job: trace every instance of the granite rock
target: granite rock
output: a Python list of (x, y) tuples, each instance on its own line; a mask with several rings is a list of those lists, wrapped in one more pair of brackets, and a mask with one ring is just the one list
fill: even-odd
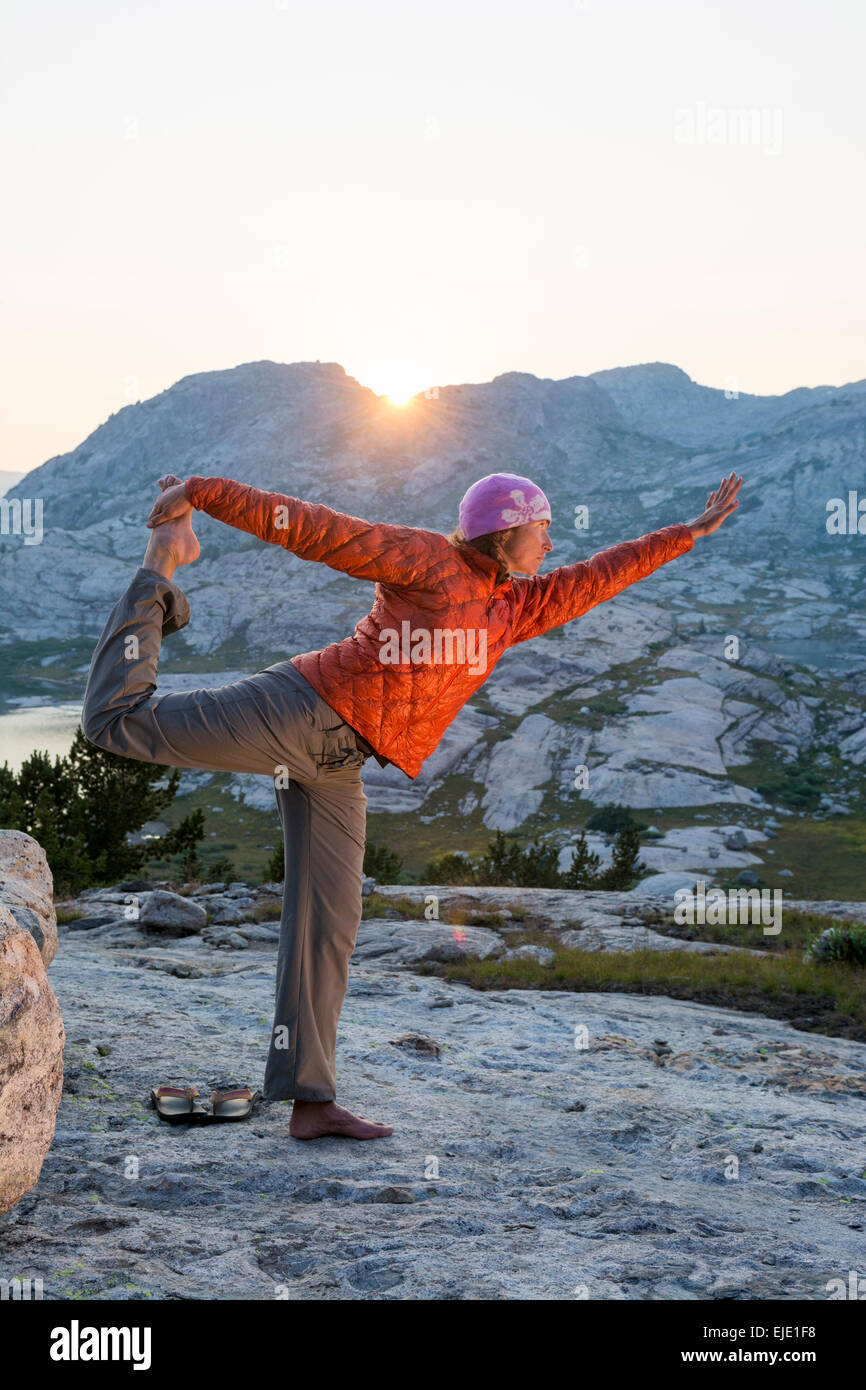
[[(15, 888), (0, 904), (0, 1212), (7, 1212), (37, 1183), (46, 1154), (51, 1145), (63, 1079), (64, 1026), (58, 1003), (47, 976), (45, 961), (30, 919), (37, 913), (42, 921), (51, 897), (51, 879), (40, 847), (26, 835), (0, 830), (0, 852), (3, 862), (25, 870), (10, 877)], [(32, 892), (33, 909), (28, 913), (22, 896)]]

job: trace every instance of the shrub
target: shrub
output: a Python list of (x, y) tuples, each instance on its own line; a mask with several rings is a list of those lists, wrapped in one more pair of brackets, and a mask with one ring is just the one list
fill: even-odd
[(862, 926), (833, 922), (832, 926), (810, 940), (803, 960), (832, 961), (857, 966), (866, 966), (866, 927)]
[(766, 780), (756, 784), (756, 791), (768, 800), (777, 800), (802, 811), (813, 811), (818, 808), (821, 798), (824, 780), (821, 774), (810, 762), (807, 755), (800, 753), (794, 763), (785, 765), (771, 774)]
[(608, 803), (589, 815), (586, 821), (586, 829), (595, 830), (607, 833), (615, 833), (626, 827), (646, 828), (636, 824), (630, 808), (618, 803)]
[(425, 883), (454, 885), (459, 886), (477, 883), (476, 869), (470, 857), (462, 852), (452, 852), (443, 855), (428, 862), (423, 872), (421, 881)]

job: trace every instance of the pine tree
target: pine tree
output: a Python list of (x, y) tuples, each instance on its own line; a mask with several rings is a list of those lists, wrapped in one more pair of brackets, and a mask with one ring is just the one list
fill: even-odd
[(115, 882), (141, 869), (147, 860), (192, 850), (204, 831), (204, 812), (195, 811), (165, 836), (135, 846), (127, 838), (172, 803), (181, 777), (179, 771), (111, 754), (88, 742), (78, 728), (67, 756), (51, 758), (46, 752), (34, 751), (15, 775), (5, 763), (0, 772), (0, 819), (6, 826), (28, 832), (44, 847), (57, 887), (74, 893), (93, 883)]
[(269, 859), (266, 869), (264, 882), (283, 882), (285, 878), (285, 863), (284, 844), (281, 838)]
[(175, 855), (181, 855), (185, 858), (197, 858), (197, 849), (199, 842), (203, 839), (205, 830), (205, 814), (202, 808), (197, 808), (180, 822), (178, 826), (170, 830), (158, 840), (160, 853), (159, 857), (166, 858)]
[(498, 830), (493, 841), (489, 842), (487, 851), (480, 860), (477, 882), (481, 884), (501, 886), (517, 886), (521, 869), (522, 853), (518, 844), (514, 843), (509, 846), (502, 831)]
[(596, 879), (600, 866), (600, 855), (590, 852), (587, 845), (585, 829), (582, 829), (574, 850), (570, 867), (561, 875), (560, 886), (569, 889), (587, 889), (596, 885)]
[(517, 881), (520, 886), (533, 887), (560, 887), (561, 876), (558, 870), (559, 851), (552, 845), (542, 845), (534, 842), (524, 852), (517, 874)]
[(238, 872), (233, 862), (226, 856), (220, 856), (207, 866), (206, 878), (209, 883), (223, 882), (228, 883), (238, 880)]
[(627, 889), (631, 887), (634, 879), (647, 868), (645, 863), (637, 862), (640, 850), (640, 838), (638, 829), (634, 826), (625, 826), (618, 833), (615, 840), (611, 866), (600, 875), (597, 886), (603, 889)]
[(395, 883), (403, 863), (402, 858), (386, 847), (367, 840), (365, 850), (363, 864), (363, 873), (376, 879), (378, 883), (387, 884)]

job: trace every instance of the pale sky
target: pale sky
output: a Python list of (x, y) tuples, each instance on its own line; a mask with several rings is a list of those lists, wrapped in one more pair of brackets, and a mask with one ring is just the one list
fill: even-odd
[(27, 469), (74, 447), (116, 409), (160, 392), (185, 375), (256, 361), (335, 361), (375, 392), (397, 395), (519, 370), (557, 379), (640, 362), (673, 362), (702, 384), (765, 394), (866, 378), (866, 315), (863, 55), (866, 24), (860, 0), (658, 0), (153, 0), (135, 5), (127, 0), (43, 0), (8, 13), (0, 37), (2, 136), (0, 469)]

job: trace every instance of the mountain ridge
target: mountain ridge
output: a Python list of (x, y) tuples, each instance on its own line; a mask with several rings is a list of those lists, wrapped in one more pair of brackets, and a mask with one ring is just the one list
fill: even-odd
[[(553, 508), (551, 568), (700, 513), (709, 493), (732, 468), (745, 477), (740, 506), (715, 536), (578, 621), (504, 657), (413, 783), (395, 769), (364, 771), (372, 809), (391, 811), (444, 806), (447, 790), (469, 781), (446, 814), (490, 828), (531, 828), (541, 816), (567, 816), (579, 801), (568, 787), (575, 760), (590, 767), (589, 804), (618, 799), (658, 809), (734, 804), (760, 816), (769, 805), (754, 788), (766, 772), (807, 760), (823, 779), (823, 809), (861, 806), (866, 762), (866, 639), (860, 598), (864, 536), (827, 534), (827, 501), (857, 487), (866, 443), (866, 380), (843, 387), (796, 388), (780, 397), (726, 397), (723, 390), (699, 386), (674, 364), (652, 363), (554, 380), (523, 372), (503, 372), (491, 382), (431, 388), (400, 408), (363, 386), (339, 364), (261, 362), (187, 376), (149, 400), (116, 411), (74, 450), (47, 461), (10, 490), (9, 498), (44, 496), (45, 539), (32, 547), (7, 534), (0, 545), (0, 640), (14, 696), (80, 691), (90, 653), (112, 603), (140, 560), (147, 537), (144, 525), (161, 473), (228, 476), (361, 516), (451, 532), (465, 487), (484, 473), (503, 470), (531, 475), (545, 488)], [(161, 674), (253, 669), (344, 637), (370, 606), (374, 589), (196, 514), (202, 558), (181, 577), (194, 609), (190, 626), (166, 645)], [(574, 529), (575, 508), (589, 507), (589, 530)], [(732, 634), (740, 645), (738, 658), (725, 654)]]

